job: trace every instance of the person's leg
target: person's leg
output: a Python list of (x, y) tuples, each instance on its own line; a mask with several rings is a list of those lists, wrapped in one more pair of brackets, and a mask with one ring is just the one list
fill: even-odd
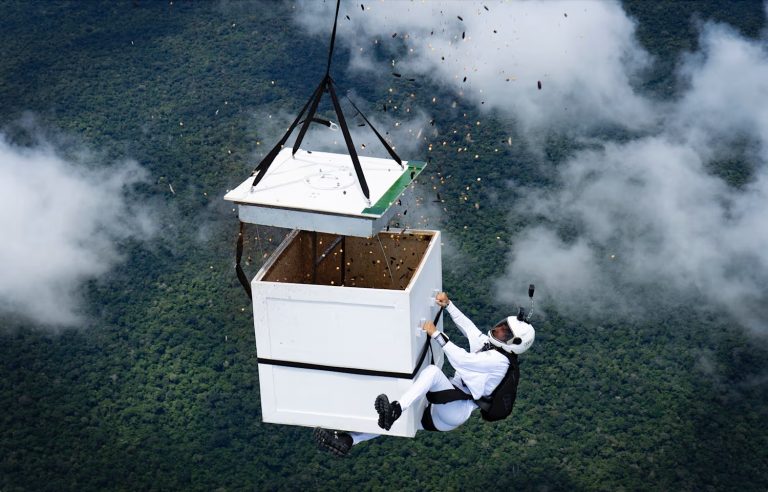
[(354, 444), (354, 439), (349, 433), (342, 431), (336, 431), (317, 427), (313, 431), (313, 438), (317, 444), (318, 448), (331, 454), (338, 457), (345, 457), (349, 452)]
[(336, 431), (322, 428), (315, 428), (313, 431), (313, 437), (319, 449), (338, 457), (345, 457), (351, 450), (353, 446), (365, 441), (381, 436), (378, 434), (340, 431)]
[(419, 374), (407, 391), (401, 396), (399, 403), (403, 411), (422, 398), (430, 391), (439, 391), (449, 389), (453, 389), (453, 386), (440, 368), (434, 365), (429, 365), (423, 370)]
[[(409, 388), (402, 396), (400, 402), (394, 401), (390, 404), (385, 395), (378, 396), (376, 409), (380, 414), (380, 418), (382, 412), (379, 408), (379, 402), (387, 402), (384, 411), (389, 412), (389, 427), (399, 417), (400, 413), (431, 391), (439, 391), (453, 388), (454, 386), (437, 366), (429, 365), (420, 373)], [(337, 431), (333, 431), (326, 429), (316, 428), (312, 435), (320, 448), (337, 456), (346, 456), (353, 446), (380, 436), (380, 434)], [(438, 415), (435, 425), (440, 430), (451, 430), (468, 418), (451, 427), (449, 422), (457, 422), (461, 415), (454, 410), (444, 410), (440, 412), (435, 412), (434, 407), (446, 407), (446, 405), (433, 405), (433, 416)], [(394, 405), (398, 405), (398, 410), (394, 411)], [(379, 425), (383, 427), (381, 417)]]
[(458, 427), (468, 420), (473, 410), (477, 408), (476, 404), (470, 400), (460, 400), (442, 404), (434, 404), (430, 406), (431, 412), (432, 422), (436, 429), (440, 431), (449, 431)]
[(400, 401), (394, 401), (390, 402), (386, 394), (379, 395), (374, 402), (374, 407), (379, 415), (378, 426), (388, 431), (394, 422), (399, 418), (403, 411), (422, 398), (430, 391), (437, 391), (454, 388), (448, 379), (438, 367), (433, 365), (429, 365), (420, 373), (408, 389), (401, 397)]

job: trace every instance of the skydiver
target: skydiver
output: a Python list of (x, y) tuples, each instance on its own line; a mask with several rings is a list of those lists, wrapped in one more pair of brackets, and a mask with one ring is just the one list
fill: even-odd
[[(470, 350), (466, 351), (452, 343), (446, 335), (438, 330), (432, 321), (426, 321), (422, 328), (435, 342), (441, 345), (446, 356), (455, 370), (455, 374), (451, 380), (435, 365), (429, 365), (418, 375), (409, 389), (401, 396), (399, 401), (390, 401), (387, 395), (381, 394), (375, 399), (374, 407), (378, 415), (378, 426), (388, 431), (395, 421), (410, 407), (424, 397), (448, 390), (462, 398), (443, 403), (430, 403), (425, 410), (419, 425), (419, 430), (446, 431), (453, 430), (468, 420), (473, 411), (479, 407), (477, 401), (488, 401), (494, 391), (502, 382), (510, 369), (510, 359), (530, 349), (535, 337), (535, 329), (521, 316), (510, 316), (498, 323), (485, 334), (451, 302), (445, 292), (440, 292), (435, 301), (448, 312), (456, 325), (469, 341)], [(346, 456), (353, 446), (376, 437), (381, 434), (335, 431), (316, 427), (313, 436), (319, 448), (337, 456)]]

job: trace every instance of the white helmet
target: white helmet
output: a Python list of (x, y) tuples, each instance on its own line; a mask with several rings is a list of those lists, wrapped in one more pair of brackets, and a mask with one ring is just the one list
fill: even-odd
[[(508, 352), (514, 353), (520, 355), (529, 349), (533, 343), (535, 338), (535, 331), (531, 324), (519, 320), (514, 316), (510, 316), (495, 325), (488, 333), (490, 343)], [(508, 333), (501, 339), (496, 338), (493, 333), (497, 327), (504, 327)]]

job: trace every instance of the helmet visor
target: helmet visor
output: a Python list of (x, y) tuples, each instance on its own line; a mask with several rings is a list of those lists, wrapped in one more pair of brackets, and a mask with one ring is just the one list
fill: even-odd
[(506, 344), (511, 344), (516, 345), (521, 343), (523, 341), (518, 337), (516, 337), (507, 320), (505, 319), (496, 324), (493, 329), (493, 336), (499, 341)]

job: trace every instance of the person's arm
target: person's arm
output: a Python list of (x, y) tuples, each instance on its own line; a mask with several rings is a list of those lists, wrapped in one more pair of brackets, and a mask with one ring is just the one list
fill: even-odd
[(487, 357), (474, 353), (470, 353), (452, 343), (446, 335), (438, 330), (431, 321), (425, 321), (423, 328), (425, 332), (439, 344), (455, 369), (465, 369), (473, 371), (483, 372), (491, 370), (498, 364)]
[(484, 335), (468, 317), (461, 312), (452, 302), (448, 301), (445, 309), (450, 315), (456, 325), (469, 341), (470, 349), (471, 352), (475, 352), (481, 349), (483, 345), (487, 342), (487, 335)]
[(470, 353), (462, 348), (457, 346), (452, 342), (448, 341), (441, 347), (453, 367), (458, 371), (465, 370), (479, 372), (490, 372), (500, 365), (498, 361), (486, 356), (486, 354)]

